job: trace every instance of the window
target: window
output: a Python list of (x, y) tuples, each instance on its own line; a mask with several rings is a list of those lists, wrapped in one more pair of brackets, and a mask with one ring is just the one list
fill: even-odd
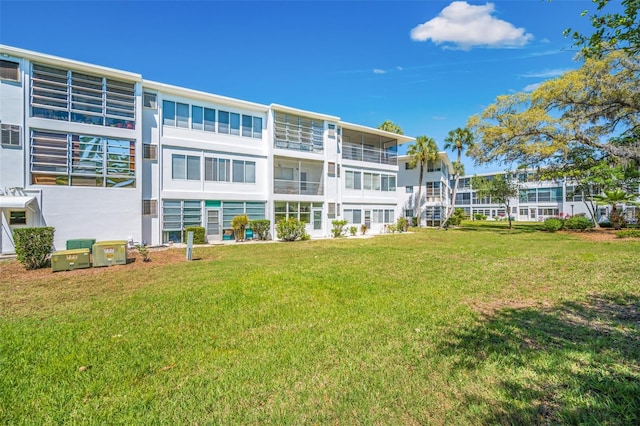
[(471, 193), (466, 192), (468, 193), (458, 193), (456, 194), (455, 203), (456, 205), (463, 204), (471, 204)]
[(229, 112), (225, 111), (218, 111), (218, 132), (221, 133), (225, 134), (229, 134)]
[(240, 115), (236, 113), (229, 113), (230, 119), (230, 134), (233, 135), (240, 135)]
[(246, 214), (250, 220), (265, 219), (265, 202), (223, 202), (222, 206), (223, 228), (231, 228), (231, 222), (234, 217), (238, 215)]
[(332, 162), (329, 162), (328, 165), (328, 176), (333, 177), (337, 176), (336, 175), (336, 164)]
[(246, 183), (255, 183), (255, 162), (246, 161), (238, 160), (233, 160), (233, 182)]
[(37, 131), (33, 130), (31, 136), (30, 168), (33, 184), (50, 185), (93, 186), (120, 187), (135, 187), (135, 141), (116, 139), (97, 136)]
[(344, 219), (347, 220), (347, 223), (354, 224), (358, 224), (362, 223), (362, 210), (349, 209), (345, 209), (344, 212)]
[(262, 118), (258, 117), (253, 117), (253, 130), (252, 137), (255, 138), (261, 139), (262, 137)]
[(153, 109), (157, 109), (157, 94), (153, 93), (145, 92), (143, 94), (143, 107)]
[(175, 126), (176, 119), (175, 112), (175, 102), (165, 100), (163, 103), (163, 125), (170, 126)]
[(202, 226), (202, 214), (201, 201), (164, 200), (163, 205), (162, 225), (163, 231), (163, 242), (182, 242), (186, 236), (184, 229), (189, 226)]
[(210, 132), (215, 132), (215, 111), (214, 109), (204, 108), (204, 130)]
[(9, 214), (9, 224), (12, 225), (25, 225), (27, 224), (26, 211), (22, 210), (23, 211), (10, 211)]
[(242, 136), (245, 137), (252, 137), (253, 121), (253, 117), (251, 116), (246, 115), (242, 115)]
[(331, 203), (328, 203), (328, 217), (331, 218), (335, 218), (336, 212), (336, 205), (337, 204), (329, 202)]
[(320, 120), (277, 112), (274, 113), (274, 143), (276, 148), (286, 149), (319, 153), (323, 152), (324, 134), (324, 122)]
[(179, 180), (200, 180), (200, 157), (196, 156), (189, 156), (174, 154), (172, 156), (172, 179)]
[(406, 186), (405, 188), (405, 192), (410, 194), (414, 192), (413, 187), (414, 186)]
[(176, 127), (183, 128), (188, 128), (189, 124), (189, 104), (177, 103), (176, 106)]
[(157, 160), (157, 147), (156, 145), (148, 144), (143, 144), (143, 159), (150, 160)]
[(156, 216), (157, 214), (157, 200), (153, 199), (148, 199), (150, 200), (143, 200), (142, 203), (142, 214), (148, 216)]
[(21, 126), (16, 125), (2, 124), (0, 126), (0, 141), (2, 145), (11, 146), (21, 146)]
[(77, 122), (80, 123), (130, 129), (135, 129), (135, 120), (136, 116), (135, 105), (136, 100), (134, 83), (128, 82), (52, 67), (34, 64), (31, 79), (32, 86), (31, 95), (31, 114), (35, 117)]
[(198, 106), (192, 106), (192, 129), (199, 130), (203, 130), (203, 108)]
[(382, 175), (381, 178), (382, 185), (381, 188), (382, 191), (388, 191), (392, 192), (396, 190), (396, 177), (392, 175)]
[(361, 172), (349, 171), (345, 171), (345, 188), (348, 189), (353, 189), (358, 190), (362, 189), (361, 182)]
[(332, 139), (335, 139), (336, 133), (336, 128), (335, 124), (328, 124), (328, 137)]
[(19, 63), (4, 60), (0, 60), (0, 79), (14, 81), (18, 82), (20, 80), (19, 67)]
[(230, 165), (231, 161), (227, 159), (222, 159), (205, 157), (205, 181), (227, 182), (231, 181)]

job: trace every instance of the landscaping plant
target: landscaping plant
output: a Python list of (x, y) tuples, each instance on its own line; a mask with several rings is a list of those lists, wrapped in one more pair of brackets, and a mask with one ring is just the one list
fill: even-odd
[(30, 227), (26, 228), (16, 228), (13, 233), (15, 249), (18, 261), (24, 265), (27, 270), (42, 268), (46, 266), (52, 249), (55, 229), (52, 227)]

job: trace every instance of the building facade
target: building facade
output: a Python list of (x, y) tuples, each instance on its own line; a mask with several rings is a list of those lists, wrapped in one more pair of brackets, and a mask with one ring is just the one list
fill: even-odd
[(140, 75), (0, 45), (0, 123), (3, 132), (0, 147), (0, 171), (1, 253), (13, 253), (13, 229), (25, 226), (51, 226), (55, 228), (54, 248), (63, 250), (67, 239), (92, 238), (99, 240), (123, 239), (154, 245), (184, 240), (184, 228), (191, 225), (205, 226), (208, 241), (222, 240), (229, 231), (232, 217), (246, 213), (250, 219), (269, 219), (272, 225), (282, 218), (295, 217), (305, 222), (311, 237), (330, 236), (332, 219), (344, 218), (352, 225), (366, 224), (371, 233), (381, 232), (384, 224), (394, 222), (400, 213), (397, 206), (398, 144), (412, 142), (412, 138), (346, 122), (337, 117), (274, 104), (264, 105), (150, 81)]

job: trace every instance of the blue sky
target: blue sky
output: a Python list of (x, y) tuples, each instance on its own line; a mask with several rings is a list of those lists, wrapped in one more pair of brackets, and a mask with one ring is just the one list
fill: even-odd
[[(579, 66), (572, 43), (562, 33), (568, 26), (587, 33), (591, 30), (588, 19), (579, 15), (586, 9), (593, 13), (593, 4), (586, 0), (517, 0), (486, 2), (416, 1), (182, 1), (89, 1), (45, 2), (0, 0), (0, 43), (141, 74), (147, 79), (266, 104), (274, 103), (339, 116), (342, 120), (374, 127), (387, 119), (398, 123), (409, 136), (427, 135), (435, 138), (441, 150), (448, 130), (464, 126), (469, 116), (477, 114), (499, 95), (529, 90), (546, 79)], [(501, 169), (497, 165), (481, 168), (464, 159), (467, 174)]]

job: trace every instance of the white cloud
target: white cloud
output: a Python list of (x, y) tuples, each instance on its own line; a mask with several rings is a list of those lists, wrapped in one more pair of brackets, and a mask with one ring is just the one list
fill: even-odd
[(386, 74), (386, 71), (382, 69), (374, 69), (373, 72), (375, 74)]
[(526, 92), (531, 92), (537, 89), (543, 83), (541, 82), (538, 83), (530, 84), (524, 87), (523, 91)]
[(522, 77), (539, 78), (554, 78), (560, 76), (565, 73), (571, 70), (572, 69), (550, 69), (552, 70), (547, 70), (543, 71), (526, 73), (521, 75)]
[(395, 68), (399, 71), (403, 71), (404, 69), (403, 67), (399, 66), (398, 66)]
[(526, 45), (534, 37), (522, 28), (516, 28), (513, 24), (492, 16), (495, 8), (493, 3), (475, 6), (469, 4), (465, 1), (454, 1), (446, 7), (434, 18), (411, 29), (411, 39), (417, 41), (426, 41), (430, 39), (436, 44), (449, 43), (460, 49), (467, 50), (477, 46), (494, 48), (499, 47), (518, 47)]

